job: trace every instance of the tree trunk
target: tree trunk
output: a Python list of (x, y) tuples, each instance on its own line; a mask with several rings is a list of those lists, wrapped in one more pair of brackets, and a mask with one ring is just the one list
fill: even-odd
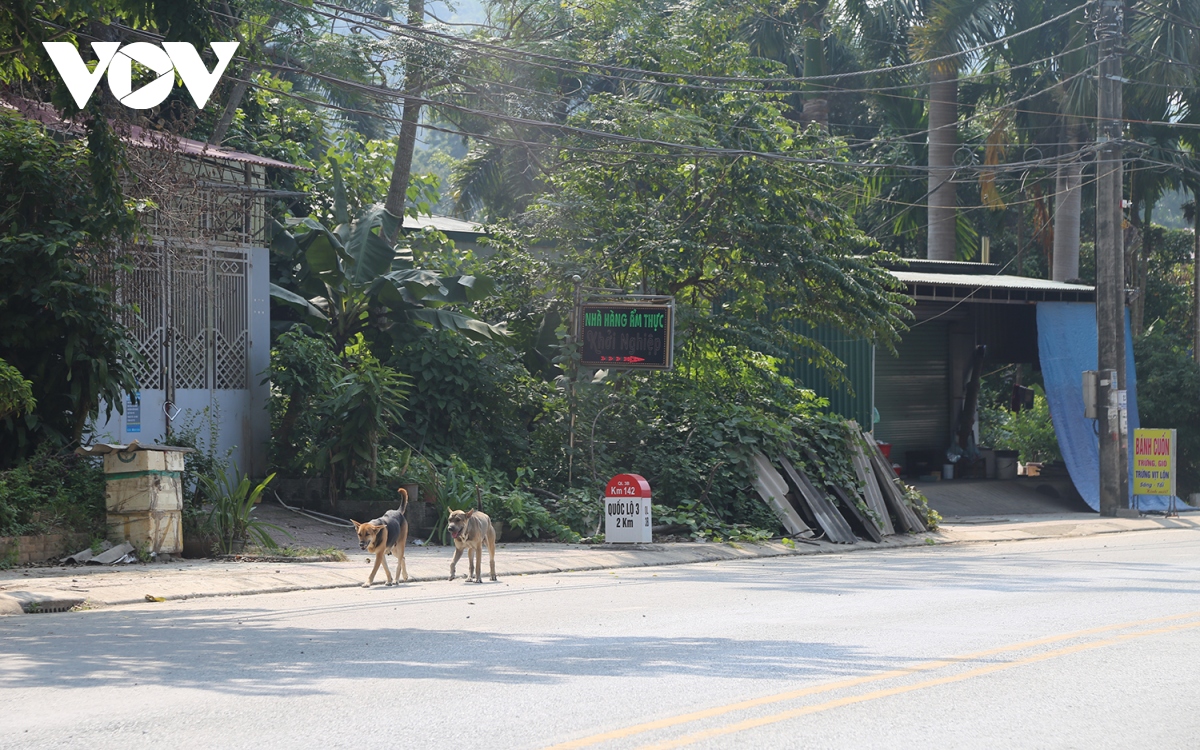
[[(238, 80), (231, 91), (224, 110), (208, 141), (210, 145), (219, 147), (223, 141), (248, 87), (248, 81)], [(243, 71), (245, 78), (250, 79), (257, 71), (257, 66), (247, 63)]]
[[(423, 85), (423, 81), (419, 53), (410, 51), (405, 62), (405, 94), (400, 132), (397, 138), (397, 151), (384, 208), (395, 217), (404, 217), (406, 200), (413, 154), (420, 116), (421, 104), (413, 98), (420, 95)], [(424, 0), (409, 0), (408, 25), (415, 27), (423, 26)]]
[(280, 421), (279, 426), (274, 437), (277, 445), (284, 446), (290, 446), (291, 434), (306, 402), (299, 392), (295, 392), (288, 395), (288, 405)]
[(1194, 306), (1193, 323), (1194, 327), (1193, 334), (1193, 357), (1195, 361), (1200, 362), (1200, 191), (1193, 191), (1193, 224), (1194, 236), (1193, 241), (1194, 245), (1193, 258), (1193, 302)]
[(932, 64), (929, 106), (929, 154), (927, 248), (927, 258), (934, 260), (956, 260), (956, 186), (950, 181), (954, 171), (954, 156), (957, 145), (957, 74), (951, 64)]
[[(243, 67), (242, 80), (238, 80), (231, 91), (222, 114), (209, 139), (208, 143), (214, 146), (220, 146), (224, 139), (240, 104), (249, 86), (249, 81), (261, 68), (250, 61)], [(272, 14), (262, 28), (262, 35), (268, 34), (280, 20), (277, 12)], [(246, 47), (242, 52), (251, 58), (252, 51), (257, 50), (258, 42), (261, 37), (252, 35), (253, 50), (246, 46), (244, 39), (239, 39)]]
[(1024, 225), (1025, 213), (1025, 190), (1020, 190), (1018, 194), (1018, 203), (1016, 209), (1016, 246), (1015, 265), (1012, 273), (1019, 276), (1023, 274)]
[(1056, 206), (1054, 221), (1054, 239), (1052, 279), (1056, 281), (1066, 281), (1079, 278), (1079, 257), (1082, 189), (1081, 185), (1082, 165), (1078, 154), (1081, 142), (1078, 118), (1068, 117), (1066, 131), (1070, 160), (1059, 163), (1057, 171)]

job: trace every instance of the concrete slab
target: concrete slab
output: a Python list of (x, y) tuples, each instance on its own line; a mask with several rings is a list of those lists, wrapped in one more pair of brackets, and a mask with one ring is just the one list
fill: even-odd
[(1094, 513), (1078, 496), (1067, 477), (1022, 477), (1014, 480), (959, 479), (936, 482), (918, 482), (915, 486), (928, 498), (930, 506), (939, 512), (946, 519), (985, 516), (1059, 514), (1071, 512), (1083, 512)]

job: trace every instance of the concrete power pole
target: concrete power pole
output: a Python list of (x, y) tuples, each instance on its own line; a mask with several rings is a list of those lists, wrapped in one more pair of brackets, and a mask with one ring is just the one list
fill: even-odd
[(1123, 247), (1122, 172), (1122, 64), (1120, 55), (1124, 18), (1124, 0), (1101, 0), (1096, 33), (1100, 44), (1097, 86), (1098, 116), (1097, 124), (1096, 257), (1096, 301), (1100, 382), (1098, 411), (1100, 492), (1100, 514), (1106, 516), (1126, 515), (1129, 507), (1125, 402), (1125, 293)]

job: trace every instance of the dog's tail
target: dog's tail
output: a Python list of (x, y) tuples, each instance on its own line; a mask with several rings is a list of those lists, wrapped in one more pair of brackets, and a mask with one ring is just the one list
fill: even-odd
[(409, 502), (409, 496), (407, 490), (401, 486), (398, 490), (398, 492), (401, 496), (401, 503), (400, 507), (401, 513), (406, 515)]
[(478, 484), (475, 485), (477, 500), (477, 509), (481, 512), (483, 511), (482, 506), (482, 495), (481, 490)]

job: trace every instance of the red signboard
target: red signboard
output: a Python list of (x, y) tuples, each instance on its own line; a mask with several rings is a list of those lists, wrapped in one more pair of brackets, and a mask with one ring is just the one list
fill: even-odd
[(647, 481), (642, 476), (634, 474), (620, 474), (613, 477), (606, 486), (605, 498), (621, 498), (625, 497), (651, 499), (651, 488)]

